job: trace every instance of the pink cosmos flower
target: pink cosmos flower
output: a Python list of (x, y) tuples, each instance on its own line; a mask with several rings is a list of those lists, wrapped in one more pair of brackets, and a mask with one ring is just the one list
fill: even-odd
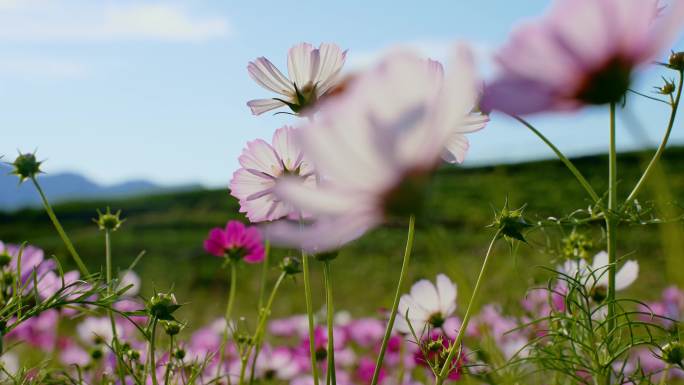
[(294, 246), (313, 252), (331, 250), (357, 238), (389, 217), (406, 217), (418, 210), (426, 192), (426, 184), (455, 128), (465, 124), (476, 97), (473, 69), (469, 51), (460, 46), (448, 73), (443, 78), (421, 58), (407, 52), (397, 52), (387, 57), (376, 67), (358, 77), (345, 92), (321, 106), (316, 120), (300, 130), (298, 137), (304, 151), (322, 177), (316, 189), (292, 178), (281, 180), (276, 186), (276, 195), (317, 219), (308, 226), (283, 222), (267, 227), (267, 236), (275, 243)]
[[(8, 254), (11, 258), (9, 267), (13, 272), (17, 272), (20, 252), (21, 250), (21, 280), (22, 284), (26, 284), (28, 280), (32, 277), (35, 271), (36, 277), (41, 277), (48, 271), (56, 268), (56, 263), (52, 260), (45, 260), (43, 250), (34, 246), (28, 245), (22, 249), (19, 245), (9, 244), (5, 244), (0, 241), (0, 254)], [(28, 281), (28, 286), (32, 288), (32, 283)]]
[(268, 380), (276, 379), (286, 381), (291, 379), (300, 374), (299, 368), (293, 361), (293, 354), (288, 348), (282, 347), (273, 348), (267, 345), (262, 348), (262, 349), (257, 359), (255, 367), (255, 372), (258, 377)]
[(261, 57), (249, 63), (247, 68), (251, 78), (264, 88), (279, 95), (275, 98), (250, 100), (247, 104), (255, 116), (280, 107), (287, 106), (295, 113), (300, 113), (310, 107), (337, 85), (340, 73), (346, 58), (346, 51), (342, 51), (336, 44), (322, 43), (319, 48), (315, 48), (309, 43), (300, 43), (290, 49), (288, 55), (288, 71), (289, 79), (282, 74), (268, 59)]
[(59, 315), (57, 310), (52, 309), (43, 312), (38, 315), (23, 322), (10, 332), (7, 336), (10, 340), (21, 341), (41, 349), (49, 352), (53, 351), (57, 343), (57, 331)]
[[(113, 334), (111, 322), (108, 317), (88, 317), (81, 322), (77, 327), (76, 330), (79, 337), (83, 342), (89, 345), (111, 344), (113, 338)], [(121, 336), (122, 332), (119, 325), (114, 324), (117, 330), (117, 335)]]
[(445, 274), (439, 274), (436, 279), (436, 284), (424, 279), (417, 282), (411, 287), (410, 294), (404, 294), (400, 299), (398, 310), (396, 327), (398, 331), (406, 334), (410, 333), (411, 327), (419, 337), (425, 331), (431, 328), (438, 328), (442, 327), (449, 316), (453, 314), (456, 309), (457, 287)]
[(271, 144), (259, 139), (249, 142), (238, 160), (242, 167), (234, 173), (230, 185), (231, 194), (239, 200), (241, 212), (245, 213), (251, 222), (270, 221), (286, 217), (297, 220), (301, 215), (292, 205), (282, 201), (274, 192), (278, 180), (284, 177), (294, 177), (300, 179), (308, 186), (315, 187), (316, 179), (311, 163), (306, 160), (299, 146), (295, 140), (295, 128), (284, 126), (274, 132)]
[(660, 0), (557, 0), (544, 18), (521, 25), (511, 36), (509, 42), (498, 52), (497, 59), (503, 71), (496, 80), (486, 87), (481, 106), (486, 111), (496, 109), (511, 114), (525, 114), (549, 110), (562, 110), (573, 109), (586, 104), (601, 104), (618, 101), (629, 87), (634, 69), (654, 59), (673, 43), (684, 24), (684, 2), (675, 1), (665, 8)]
[(215, 228), (211, 230), (208, 237), (204, 243), (205, 250), (213, 255), (221, 257), (228, 257), (232, 259), (242, 259), (248, 263), (256, 263), (261, 262), (264, 258), (264, 247), (262, 243), (262, 239), (258, 229), (254, 227), (247, 227), (239, 221), (232, 220), (228, 222), (225, 228)]

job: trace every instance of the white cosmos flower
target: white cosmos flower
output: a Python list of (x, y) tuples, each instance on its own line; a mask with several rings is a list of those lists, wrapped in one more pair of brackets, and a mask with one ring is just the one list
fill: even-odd
[(123, 288), (129, 287), (127, 291), (125, 292), (125, 296), (131, 297), (135, 296), (140, 292), (141, 284), (141, 279), (135, 271), (131, 270), (125, 270), (120, 273), (120, 281), (118, 286), (118, 290), (125, 289)]
[(310, 186), (314, 186), (316, 182), (314, 171), (310, 163), (305, 158), (294, 138), (295, 128), (284, 126), (275, 131), (270, 144), (263, 140), (259, 139), (249, 142), (239, 158), (239, 162), (242, 167), (235, 172), (230, 183), (231, 194), (239, 200), (241, 212), (245, 213), (251, 222), (271, 221), (289, 216), (293, 219), (298, 219), (302, 214), (291, 205), (277, 197), (274, 192), (278, 180), (286, 176), (294, 177)]
[(250, 100), (247, 104), (255, 116), (271, 110), (285, 106), (290, 107), (296, 114), (312, 105), (334, 87), (338, 84), (340, 72), (346, 59), (346, 51), (342, 51), (337, 45), (329, 43), (322, 43), (319, 48), (314, 48), (310, 43), (301, 43), (289, 49), (288, 58), (288, 79), (268, 59), (261, 57), (249, 63), (247, 68), (251, 78), (264, 88), (279, 94), (276, 98)]
[(7, 374), (14, 375), (18, 373), (20, 366), (20, 362), (16, 354), (8, 352), (4, 352), (0, 357), (0, 367), (2, 367), (2, 371), (0, 371), (0, 380), (7, 380), (8, 378)]
[(406, 333), (410, 333), (409, 322), (411, 326), (418, 335), (429, 327), (441, 327), (450, 315), (452, 315), (456, 309), (457, 287), (445, 274), (439, 274), (436, 279), (436, 284), (424, 279), (417, 282), (412, 286), (410, 293), (402, 296), (399, 303), (397, 317), (395, 326), (399, 332)]
[[(82, 321), (77, 327), (77, 333), (82, 341), (87, 344), (90, 345), (111, 344), (113, 337), (112, 325), (110, 319), (107, 317), (90, 317)], [(116, 325), (117, 334), (121, 335), (120, 327)]]
[(284, 347), (273, 348), (267, 345), (263, 347), (256, 361), (255, 368), (255, 372), (258, 377), (268, 381), (275, 379), (286, 381), (291, 379), (300, 373), (300, 369), (295, 361), (294, 355), (288, 348)]
[(389, 55), (375, 67), (361, 74), (349, 86), (349, 90), (321, 105), (316, 120), (301, 128), (298, 137), (304, 152), (322, 177), (316, 189), (292, 179), (285, 179), (276, 185), (276, 195), (317, 219), (312, 225), (280, 223), (266, 229), (266, 235), (275, 243), (299, 247), (312, 252), (334, 249), (360, 236), (389, 217), (408, 217), (422, 202), (431, 173), (438, 164), (445, 147), (457, 128), (467, 124), (469, 111), (476, 103), (475, 79), (473, 65), (469, 50), (462, 45), (456, 49), (450, 68), (444, 76), (426, 64), (426, 60), (409, 52), (396, 52)]
[[(608, 274), (609, 266), (608, 255), (604, 250), (594, 256), (591, 266), (584, 259), (566, 261), (560, 268), (561, 273), (576, 279), (583, 284), (597, 302), (601, 302), (604, 299), (607, 292), (609, 280)], [(627, 260), (622, 267), (617, 270), (615, 278), (615, 290), (620, 291), (630, 286), (637, 279), (639, 271), (639, 266), (637, 261), (633, 260)]]

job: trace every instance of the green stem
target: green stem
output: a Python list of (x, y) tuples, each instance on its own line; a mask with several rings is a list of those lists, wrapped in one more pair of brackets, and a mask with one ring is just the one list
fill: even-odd
[(610, 126), (609, 165), (608, 209), (605, 217), (607, 238), (608, 268), (608, 290), (607, 294), (608, 308), (607, 320), (609, 333), (613, 329), (615, 322), (614, 318), (615, 312), (615, 286), (616, 264), (616, 229), (617, 223), (615, 213), (617, 206), (617, 171), (616, 134), (615, 103), (611, 103), (610, 108)]
[(565, 165), (578, 181), (595, 203), (599, 203), (600, 199), (598, 195), (586, 179), (575, 166), (570, 159), (565, 156), (557, 147), (538, 130), (528, 122), (522, 118), (514, 115), (511, 116), (533, 132), (537, 136), (554, 152), (561, 162)]
[(58, 233), (78, 267), (84, 277), (90, 275), (88, 270), (75, 249), (71, 241), (67, 235), (55, 214), (35, 176), (30, 178), (39, 193), (46, 212), (51, 220)]
[(644, 172), (625, 202), (626, 205), (633, 201), (636, 197), (653, 171), (653, 170), (661, 157), (667, 145), (675, 120), (682, 93), (682, 88), (684, 80), (684, 71), (679, 71), (679, 83), (676, 97), (674, 103), (671, 104), (671, 113), (668, 125), (664, 136), (656, 152), (650, 161)]
[(156, 334), (156, 330), (158, 321), (155, 316), (152, 322), (150, 340), (149, 345), (150, 365), (150, 369), (152, 380), (153, 385), (158, 385), (158, 381), (156, 375), (155, 347)]
[[(122, 367), (123, 365), (119, 350), (119, 343), (114, 315), (111, 309), (107, 309), (108, 316), (110, 321), (112, 332), (112, 344), (119, 366), (118, 370), (119, 378), (123, 385), (125, 382), (125, 374)], [(111, 237), (110, 230), (105, 228), (105, 246), (106, 268), (106, 283), (108, 296), (112, 294), (112, 290), (111, 286), (112, 276)]]
[(332, 283), (331, 264), (329, 260), (324, 260), (324, 281), (326, 289), (327, 318), (328, 340), (327, 352), (328, 380), (332, 385), (336, 385), (336, 374), (334, 350), (334, 311), (333, 294)]
[(315, 336), (314, 327), (315, 329), (313, 310), (311, 286), (310, 282), (309, 259), (310, 258), (306, 253), (302, 252), (302, 259), (303, 275), (306, 307), (308, 320), (308, 324), (310, 355), (314, 385), (319, 385), (318, 370), (316, 361)]
[(415, 232), (415, 218), (412, 214), (409, 219), (408, 233), (402, 265), (388, 322), (377, 359), (371, 383), (371, 385), (375, 385), (378, 383), (379, 377), (387, 347), (390, 339), (394, 324), (401, 295), (403, 282), (408, 272), (408, 267), (410, 260)]
[(659, 385), (665, 385), (667, 380), (671, 366), (672, 365), (668, 363), (666, 366), (661, 378), (659, 382)]
[(234, 303), (237, 279), (236, 261), (230, 261), (230, 282), (228, 300), (224, 316), (226, 323), (220, 348), (219, 357), (219, 362), (217, 368), (217, 376), (221, 375), (221, 370), (223, 367), (225, 355), (225, 349), (228, 339), (230, 324), (230, 320)]
[(258, 311), (262, 310), (263, 302), (263, 296), (265, 296), (267, 275), (269, 266), (270, 242), (266, 240), (265, 245), (264, 259), (262, 265), (261, 278), (258, 301)]
[(167, 364), (165, 372), (165, 377), (164, 384), (167, 385), (169, 384), (170, 369), (172, 364), (173, 354), (173, 344), (174, 340), (173, 335), (169, 335), (169, 355)]
[(256, 346), (255, 358), (254, 363), (256, 360), (256, 356), (259, 352), (258, 349), (261, 345), (266, 325), (266, 321), (268, 320), (275, 297), (281, 284), (287, 275), (285, 272), (282, 272), (275, 283), (264, 309), (259, 318), (258, 324), (253, 337), (253, 344), (248, 347), (247, 350), (242, 359), (243, 363), (241, 369), (239, 384), (243, 384), (247, 365), (245, 364), (252, 352), (252, 348)]
[(486, 273), (492, 251), (495, 244), (500, 235), (501, 230), (496, 232), (489, 245), (480, 271), (464, 316), (463, 320), (456, 338), (454, 342), (449, 349), (447, 357), (441, 370), (436, 377), (436, 385), (441, 385), (448, 375), (453, 360), (456, 354), (460, 349), (461, 342), (464, 336), (472, 315), (473, 306), (476, 300), (480, 290), (481, 284)]

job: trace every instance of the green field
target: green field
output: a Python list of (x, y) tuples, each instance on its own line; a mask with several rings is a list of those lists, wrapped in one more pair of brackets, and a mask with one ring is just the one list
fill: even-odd
[[(136, 198), (107, 202), (76, 202), (57, 205), (55, 210), (89, 267), (98, 271), (104, 263), (104, 239), (92, 221), (98, 208), (122, 209), (126, 222), (113, 238), (113, 254), (116, 268), (125, 268), (142, 249), (147, 252), (136, 270), (145, 278), (143, 294), (148, 295), (155, 288), (165, 290), (173, 285), (179, 301), (187, 303), (181, 317), (193, 323), (222, 314), (226, 296), (227, 271), (221, 269), (221, 261), (203, 252), (202, 241), (211, 227), (223, 225), (228, 219), (240, 218), (236, 201), (224, 190), (207, 190)], [(584, 192), (559, 161), (542, 161), (529, 163), (478, 168), (443, 168), (435, 179), (426, 214), (417, 219), (417, 234), (409, 281), (445, 272), (459, 284), (459, 300), (463, 305), (475, 278), (492, 231), (486, 227), (493, 219), (493, 207), (501, 207), (507, 198), (513, 208), (525, 204), (529, 219), (535, 221), (552, 216), (561, 217), (590, 204)], [(335, 261), (333, 273), (337, 308), (346, 308), (356, 315), (369, 314), (389, 305), (404, 246), (406, 223), (390, 223), (344, 249)], [(619, 234), (619, 254), (639, 259), (642, 276), (629, 293), (644, 299), (658, 297), (660, 288), (676, 281), (684, 287), (684, 228), (681, 220), (668, 224), (643, 226), (623, 225)], [(544, 281), (548, 276), (539, 266), (555, 266), (559, 228), (533, 229), (529, 245), (521, 245), (513, 252), (502, 242), (495, 251), (494, 260), (482, 299), (513, 307), (525, 294), (526, 287)], [(23, 210), (12, 213), (0, 213), (0, 239), (6, 242), (28, 242), (42, 247), (68, 266), (72, 263), (43, 211)], [(678, 202), (684, 202), (684, 148), (674, 148), (667, 151), (663, 168), (667, 176), (651, 180), (642, 199), (645, 207), (655, 197), (664, 204), (658, 209), (670, 217), (679, 214)], [(249, 316), (254, 313), (260, 268), (256, 266), (242, 266), (239, 276), (238, 312)], [(621, 196), (625, 196), (638, 177), (649, 153), (620, 154), (619, 172)], [(599, 193), (606, 189), (607, 157), (597, 156), (577, 159), (576, 163)], [(275, 316), (303, 310), (301, 280), (286, 283), (274, 308)], [(320, 265), (313, 263), (317, 306), (322, 304)], [(587, 228), (599, 252), (602, 242), (601, 222)], [(295, 251), (273, 250), (274, 260)], [(270, 275), (273, 280), (277, 274), (275, 267)]]

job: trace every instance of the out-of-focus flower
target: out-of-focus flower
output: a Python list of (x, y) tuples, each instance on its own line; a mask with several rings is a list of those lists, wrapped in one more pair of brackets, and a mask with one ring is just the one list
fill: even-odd
[[(88, 317), (78, 324), (76, 330), (79, 337), (85, 344), (92, 345), (111, 344), (113, 337), (113, 333), (111, 321), (108, 317)], [(117, 334), (122, 334), (119, 326), (115, 324), (117, 330)]]
[(14, 341), (21, 341), (33, 346), (49, 352), (53, 351), (56, 346), (57, 340), (57, 330), (59, 318), (59, 314), (57, 310), (47, 310), (21, 323), (8, 334), (7, 338)]
[(119, 275), (119, 282), (118, 289), (121, 290), (127, 287), (129, 287), (124, 294), (125, 296), (130, 297), (136, 296), (140, 292), (141, 284), (141, 279), (135, 271), (131, 270), (123, 270)]
[[(584, 285), (591, 295), (593, 300), (598, 303), (602, 302), (607, 296), (608, 284), (609, 279), (608, 274), (609, 266), (608, 255), (604, 250), (594, 256), (592, 264), (590, 265), (582, 259), (566, 261), (560, 269), (562, 273), (577, 280)], [(628, 287), (637, 279), (639, 271), (639, 266), (637, 261), (629, 260), (617, 271), (615, 278), (615, 290), (619, 291)]]
[(634, 69), (652, 60), (668, 48), (677, 37), (684, 23), (684, 2), (674, 1), (666, 8), (660, 0), (559, 0), (554, 3), (545, 17), (522, 25), (513, 33), (509, 41), (498, 53), (497, 60), (503, 69), (501, 75), (485, 88), (482, 105), (485, 112), (494, 109), (513, 114), (524, 114), (550, 110), (560, 110), (573, 109), (586, 104), (601, 104), (619, 101), (629, 87)]
[(270, 334), (280, 337), (301, 337), (307, 334), (308, 328), (308, 321), (306, 315), (295, 315), (287, 318), (274, 319), (270, 321), (268, 327)]
[(69, 339), (61, 339), (59, 342), (60, 357), (60, 361), (64, 364), (70, 366), (76, 365), (84, 367), (90, 362), (91, 356), (88, 352), (73, 341)]
[(365, 347), (373, 346), (382, 340), (385, 330), (385, 326), (380, 320), (373, 318), (360, 318), (351, 321), (346, 327), (350, 340), (360, 346)]
[(14, 376), (18, 372), (20, 367), (20, 363), (19, 359), (16, 354), (8, 352), (4, 352), (0, 357), (0, 367), (2, 367), (2, 371), (0, 371), (0, 379), (4, 380), (7, 379), (7, 373)]
[(639, 305), (639, 310), (643, 313), (641, 318), (646, 321), (654, 321), (668, 328), (672, 328), (676, 323), (684, 320), (684, 292), (675, 286), (670, 286), (664, 290), (660, 301), (647, 303), (647, 306), (643, 305)]
[[(361, 384), (370, 384), (372, 380), (375, 369), (376, 363), (375, 361), (368, 357), (361, 357), (358, 363), (354, 374)], [(383, 383), (383, 381), (387, 376), (387, 370), (383, 367), (381, 367), (379, 372), (378, 379), (378, 383)]]
[(275, 243), (299, 247), (311, 252), (322, 252), (337, 248), (357, 238), (389, 217), (406, 218), (420, 210), (426, 194), (431, 173), (438, 164), (449, 139), (456, 128), (465, 124), (476, 97), (471, 55), (465, 47), (459, 47), (448, 73), (442, 77), (421, 58), (406, 52), (398, 52), (388, 56), (376, 67), (359, 76), (342, 95), (336, 97), (321, 107), (315, 121), (300, 129), (298, 137), (304, 151), (321, 176), (321, 181), (315, 189), (293, 178), (284, 179), (276, 185), (276, 195), (317, 219), (311, 225), (281, 222), (267, 227), (267, 236)]
[(228, 222), (225, 228), (215, 228), (211, 230), (208, 237), (204, 243), (205, 250), (213, 255), (221, 257), (227, 257), (233, 260), (243, 260), (248, 263), (257, 263), (263, 261), (265, 250), (262, 241), (261, 234), (257, 228), (251, 226), (247, 227), (241, 222), (232, 220)]
[[(19, 245), (9, 244), (5, 244), (0, 241), (0, 254), (7, 254), (11, 259), (9, 263), (9, 267), (12, 272), (17, 273), (18, 268), (19, 256), (21, 253), (21, 280), (22, 284), (26, 284), (28, 280), (32, 277), (35, 271), (36, 277), (40, 277), (57, 266), (53, 259), (44, 260), (44, 253), (42, 249), (29, 245), (26, 246), (22, 249)], [(28, 282), (28, 287), (33, 287), (32, 282)]]
[[(445, 364), (448, 350), (454, 342), (453, 339), (437, 331), (431, 331), (429, 335), (423, 338), (420, 342), (420, 348), (414, 354), (414, 361), (419, 365), (431, 368), (441, 368)], [(463, 349), (458, 360), (451, 361), (451, 366), (448, 378), (455, 381), (461, 378), (463, 366), (467, 361), (465, 348)]]
[(522, 332), (515, 330), (519, 325), (515, 318), (502, 315), (503, 314), (499, 305), (489, 304), (484, 306), (480, 312), (469, 325), (468, 330), (469, 335), (480, 339), (485, 336), (492, 338), (498, 348), (505, 357), (509, 359), (516, 355), (524, 355), (528, 352), (522, 348), (528, 344), (528, 339)]
[(442, 327), (447, 319), (456, 309), (456, 303), (457, 291), (456, 286), (445, 274), (439, 274), (436, 279), (436, 285), (427, 280), (420, 280), (413, 285), (409, 294), (403, 295), (400, 299), (396, 324), (397, 330), (403, 333), (410, 333), (409, 324), (418, 335), (429, 328), (438, 328)]
[(247, 68), (251, 78), (264, 88), (281, 95), (275, 98), (250, 100), (247, 104), (255, 116), (280, 107), (287, 106), (295, 113), (307, 112), (311, 107), (329, 91), (338, 84), (340, 72), (346, 59), (346, 51), (342, 51), (337, 45), (329, 43), (322, 43), (319, 48), (314, 48), (310, 43), (300, 43), (290, 49), (288, 55), (288, 70), (289, 80), (268, 59), (261, 57), (249, 63)]
[(50, 298), (61, 290), (64, 290), (63, 294), (65, 294), (67, 299), (76, 299), (83, 291), (91, 287), (84, 282), (78, 285), (80, 274), (78, 271), (71, 271), (64, 273), (63, 278), (53, 271), (49, 271), (37, 278), (37, 290), (42, 299)]
[(274, 379), (286, 381), (291, 379), (300, 374), (297, 366), (293, 361), (293, 354), (288, 348), (282, 347), (273, 348), (267, 345), (263, 347), (257, 359), (255, 367), (255, 372), (258, 377), (267, 380), (272, 380)]
[(295, 128), (284, 126), (274, 132), (271, 144), (259, 139), (249, 142), (239, 158), (241, 168), (234, 172), (230, 185), (231, 194), (239, 200), (241, 212), (245, 213), (251, 222), (271, 221), (285, 217), (292, 219), (299, 219), (301, 215), (292, 205), (282, 201), (274, 192), (278, 180), (284, 177), (293, 177), (297, 178), (310, 187), (314, 187), (316, 183), (316, 178), (313, 167), (306, 159), (295, 139)]

